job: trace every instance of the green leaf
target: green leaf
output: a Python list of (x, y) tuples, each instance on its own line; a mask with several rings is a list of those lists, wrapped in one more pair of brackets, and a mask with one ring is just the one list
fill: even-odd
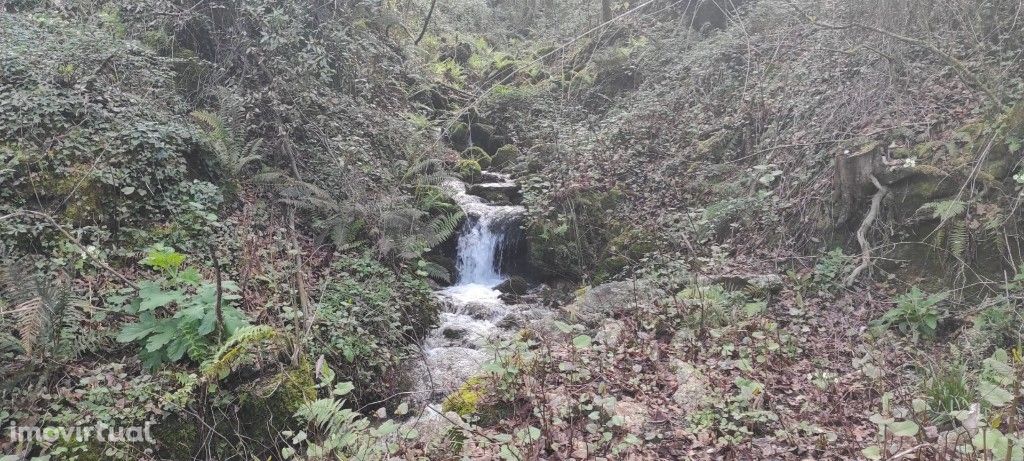
[(134, 323), (125, 326), (121, 331), (117, 337), (116, 340), (121, 343), (127, 343), (135, 341), (145, 337), (153, 332), (155, 325), (148, 323), (145, 324), (141, 323)]
[(343, 382), (336, 385), (333, 393), (337, 396), (342, 396), (346, 395), (352, 391), (356, 387), (350, 382)]
[(861, 451), (862, 455), (866, 458), (870, 460), (878, 460), (882, 459), (882, 454), (881, 447), (877, 446), (869, 446)]
[(889, 428), (895, 436), (906, 437), (911, 437), (917, 434), (919, 430), (919, 426), (913, 421), (901, 421), (899, 422), (895, 422), (889, 425)]
[(1004, 388), (986, 380), (982, 380), (979, 384), (978, 389), (981, 397), (994, 407), (1002, 407), (1013, 400), (1013, 395)]
[(572, 341), (573, 346), (580, 349), (584, 349), (589, 347), (592, 343), (592, 338), (587, 335), (579, 335), (574, 337)]

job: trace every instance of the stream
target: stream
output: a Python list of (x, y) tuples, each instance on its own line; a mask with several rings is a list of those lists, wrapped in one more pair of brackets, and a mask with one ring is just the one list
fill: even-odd
[(516, 331), (530, 310), (527, 305), (507, 305), (496, 288), (510, 276), (510, 271), (515, 270), (514, 260), (522, 253), (524, 243), (520, 228), (525, 209), (507, 201), (497, 204), (469, 191), (492, 197), (496, 194), (508, 196), (518, 193), (518, 187), (507, 175), (485, 172), (482, 176), (483, 182), (469, 186), (455, 179), (446, 184), (453, 198), (465, 212), (466, 218), (458, 234), (456, 246), (454, 284), (436, 292), (442, 306), (437, 327), (427, 336), (422, 345), (423, 358), (417, 374), (416, 393), (425, 397), (439, 411), (441, 401), (479, 371), (492, 356), (486, 349), (488, 343)]

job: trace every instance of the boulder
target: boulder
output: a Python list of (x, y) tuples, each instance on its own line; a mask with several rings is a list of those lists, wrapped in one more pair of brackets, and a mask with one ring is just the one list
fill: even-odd
[(511, 276), (500, 284), (494, 288), (504, 294), (511, 294), (519, 296), (526, 294), (530, 287), (529, 283), (525, 278), (518, 276)]
[(497, 149), (494, 154), (492, 161), (493, 169), (500, 171), (516, 162), (520, 154), (519, 148), (511, 144), (507, 144)]
[(704, 376), (692, 364), (678, 360), (673, 360), (670, 366), (674, 372), (678, 386), (674, 392), (672, 398), (675, 403), (679, 405), (685, 413), (690, 414), (697, 411), (708, 402), (709, 390), (709, 384)]
[(604, 319), (612, 317), (614, 312), (629, 309), (634, 309), (640, 305), (650, 304), (660, 297), (660, 292), (643, 282), (623, 281), (607, 283), (587, 289), (584, 295), (566, 309), (573, 319), (593, 328), (599, 325)]
[(595, 339), (599, 342), (603, 344), (608, 348), (616, 348), (621, 343), (623, 334), (625, 327), (624, 323), (620, 321), (611, 319), (605, 319), (601, 324), (595, 335)]
[(477, 146), (473, 146), (462, 151), (461, 158), (467, 160), (474, 160), (480, 165), (481, 169), (486, 169), (490, 167), (492, 160), (490, 155), (483, 149)]
[(650, 414), (647, 408), (643, 405), (630, 398), (625, 398), (616, 402), (614, 408), (614, 412), (623, 419), (622, 428), (633, 434), (639, 434), (650, 418)]

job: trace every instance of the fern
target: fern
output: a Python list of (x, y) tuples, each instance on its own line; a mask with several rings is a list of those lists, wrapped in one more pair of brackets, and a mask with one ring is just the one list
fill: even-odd
[(217, 157), (217, 162), (228, 177), (235, 179), (239, 177), (248, 165), (263, 158), (260, 152), (263, 141), (260, 137), (245, 143), (239, 141), (240, 136), (235, 133), (242, 130), (231, 128), (223, 116), (207, 111), (198, 110), (192, 113), (193, 118), (206, 127), (207, 137), (211, 144)]
[(943, 222), (947, 221), (964, 213), (967, 208), (967, 203), (963, 201), (955, 199), (949, 200), (930, 202), (923, 205), (919, 208), (918, 212), (931, 211), (933, 219), (939, 219)]
[(11, 309), (0, 312), (4, 314), (10, 313), (17, 336), (18, 347), (29, 355), (49, 355), (57, 352), (60, 345), (68, 311), (82, 303), (65, 287), (54, 284), (42, 277), (31, 274), (24, 260), (6, 256), (0, 250), (0, 296)]
[(205, 377), (210, 380), (224, 379), (239, 361), (252, 347), (276, 337), (276, 333), (271, 327), (263, 325), (245, 326), (240, 328), (206, 361), (200, 366)]
[(421, 260), (419, 264), (419, 271), (422, 271), (423, 275), (444, 283), (451, 283), (451, 274), (446, 268), (434, 262), (423, 260)]

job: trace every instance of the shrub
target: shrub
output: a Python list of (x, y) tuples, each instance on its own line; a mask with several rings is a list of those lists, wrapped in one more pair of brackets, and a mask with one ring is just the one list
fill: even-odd
[(435, 323), (438, 311), (437, 302), (424, 277), (412, 273), (396, 272), (368, 257), (354, 257), (347, 256), (338, 260), (334, 266), (338, 273), (325, 289), (311, 334), (307, 339), (308, 349), (312, 356), (325, 355), (334, 366), (342, 380), (360, 384), (356, 388), (365, 393), (374, 388), (375, 395), (388, 394), (388, 390), (381, 387), (380, 383), (387, 383), (392, 387), (398, 384), (396, 378), (401, 364), (410, 354), (409, 345), (426, 334)]

